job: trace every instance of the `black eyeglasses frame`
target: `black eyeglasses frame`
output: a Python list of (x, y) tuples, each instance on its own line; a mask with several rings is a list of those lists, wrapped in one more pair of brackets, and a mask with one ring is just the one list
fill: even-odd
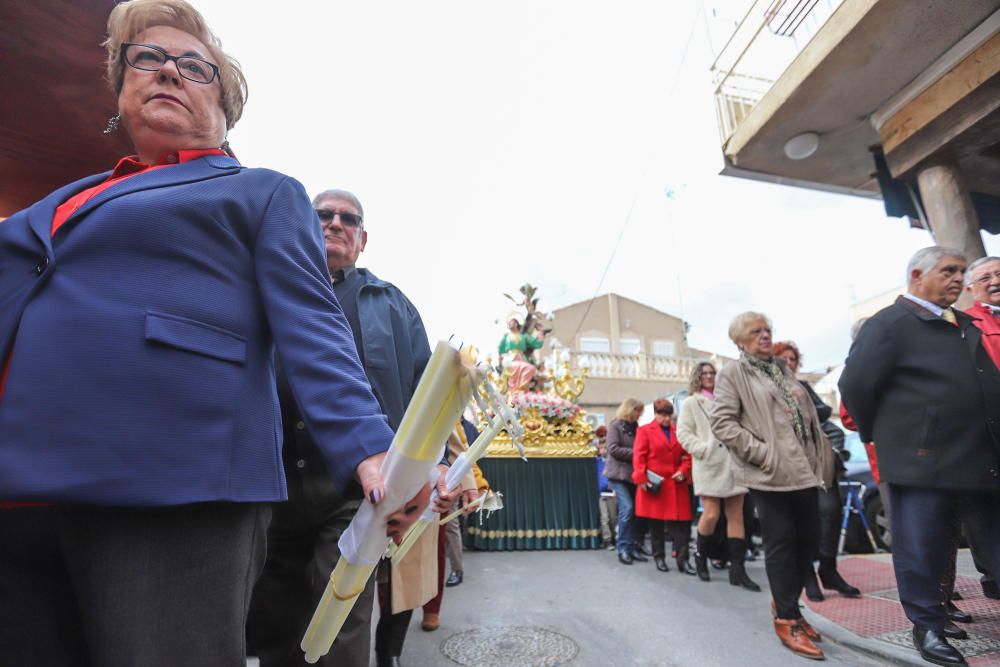
[[(123, 42), (120, 49), (120, 54), (123, 61), (129, 66), (136, 70), (143, 71), (157, 72), (169, 61), (173, 61), (180, 76), (185, 79), (199, 84), (206, 85), (213, 83), (220, 75), (220, 70), (218, 66), (204, 59), (192, 56), (173, 56), (169, 54), (161, 48), (154, 45), (138, 43)], [(131, 46), (139, 46), (153, 50), (162, 54), (165, 60), (155, 69), (147, 69), (133, 64), (126, 56), (126, 49)], [(208, 66), (212, 71), (213, 75), (211, 79), (207, 81), (201, 81), (190, 77), (185, 74), (180, 62), (182, 60), (193, 60)]]

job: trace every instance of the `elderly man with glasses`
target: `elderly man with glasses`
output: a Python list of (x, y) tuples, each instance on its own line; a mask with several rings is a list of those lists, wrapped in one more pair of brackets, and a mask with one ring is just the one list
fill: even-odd
[(973, 306), (965, 311), (977, 319), (974, 324), (983, 332), (982, 343), (996, 366), (1000, 369), (1000, 257), (983, 257), (972, 262), (967, 269), (965, 279), (966, 289), (975, 300)]
[(908, 292), (865, 322), (853, 344), (839, 382), (844, 405), (856, 423), (863, 442), (875, 442), (881, 479), (888, 483), (893, 543), (893, 561), (901, 603), (913, 626), (914, 644), (926, 661), (941, 665), (965, 665), (964, 656), (947, 642), (948, 611), (940, 587), (948, 568), (955, 516), (983, 538), (981, 554), (995, 572), (1000, 561), (1000, 533), (995, 529), (1000, 511), (1000, 375), (981, 340), (985, 337), (971, 316), (951, 308), (962, 292), (967, 263), (961, 250), (937, 246), (918, 251), (907, 264)]
[[(359, 507), (362, 499), (344, 497), (330, 483), (323, 462), (298, 413), (297, 401), (279, 370), (278, 389), (285, 433), (283, 457), (290, 501), (276, 505), (268, 535), (268, 553), (264, 571), (255, 588), (247, 629), (249, 655), (258, 655), (262, 667), (306, 666), (298, 645), (340, 554), (338, 541)], [(432, 352), (418, 311), (399, 289), (355, 264), (368, 243), (361, 204), (355, 195), (343, 190), (325, 190), (312, 201), (324, 233), (328, 267), (334, 292), (351, 329), (359, 357), (374, 394), (393, 431), (397, 429)], [(376, 580), (371, 578), (330, 651), (319, 663), (341, 667), (368, 667), (370, 660), (371, 618)], [(443, 488), (444, 464), (434, 510), (446, 511), (458, 496)], [(391, 655), (379, 655), (378, 665), (391, 664), (403, 647), (400, 637)], [(404, 634), (409, 621), (386, 615), (397, 622), (391, 626)], [(393, 522), (391, 517), (388, 532), (392, 536)]]

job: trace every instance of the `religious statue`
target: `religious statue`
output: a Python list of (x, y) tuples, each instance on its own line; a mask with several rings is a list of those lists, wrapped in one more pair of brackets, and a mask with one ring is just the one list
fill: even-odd
[(507, 389), (508, 395), (522, 392), (542, 390), (545, 380), (543, 363), (535, 357), (534, 352), (542, 347), (546, 333), (552, 329), (546, 326), (548, 319), (537, 310), (539, 299), (536, 295), (538, 289), (527, 282), (518, 289), (523, 298), (519, 301), (508, 294), (503, 294), (516, 306), (525, 310), (523, 314), (515, 311), (510, 314), (506, 321), (508, 331), (503, 337), (499, 345), (500, 365), (508, 370)]
[(515, 317), (510, 317), (507, 322), (508, 330), (499, 343), (498, 350), (502, 361), (508, 369), (507, 393), (510, 394), (532, 390), (538, 369), (533, 352), (543, 346), (544, 331), (539, 332), (541, 337), (537, 337), (526, 331), (520, 321)]

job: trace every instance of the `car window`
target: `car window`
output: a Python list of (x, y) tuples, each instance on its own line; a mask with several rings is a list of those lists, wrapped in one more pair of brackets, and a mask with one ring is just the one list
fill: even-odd
[(867, 456), (859, 435), (857, 432), (846, 432), (845, 447), (850, 453), (850, 461), (865, 461)]

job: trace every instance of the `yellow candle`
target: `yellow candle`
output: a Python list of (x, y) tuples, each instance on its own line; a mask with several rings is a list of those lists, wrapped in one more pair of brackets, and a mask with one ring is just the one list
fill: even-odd
[(385, 533), (385, 518), (419, 491), (420, 487), (429, 480), (440, 458), (444, 443), (482, 376), (475, 366), (474, 354), (470, 351), (462, 353), (439, 341), (426, 367), (382, 465), (382, 474), (386, 493), (379, 505), (363, 504), (340, 540), (341, 556), (301, 643), (307, 663), (313, 664), (328, 651), (389, 541)]

